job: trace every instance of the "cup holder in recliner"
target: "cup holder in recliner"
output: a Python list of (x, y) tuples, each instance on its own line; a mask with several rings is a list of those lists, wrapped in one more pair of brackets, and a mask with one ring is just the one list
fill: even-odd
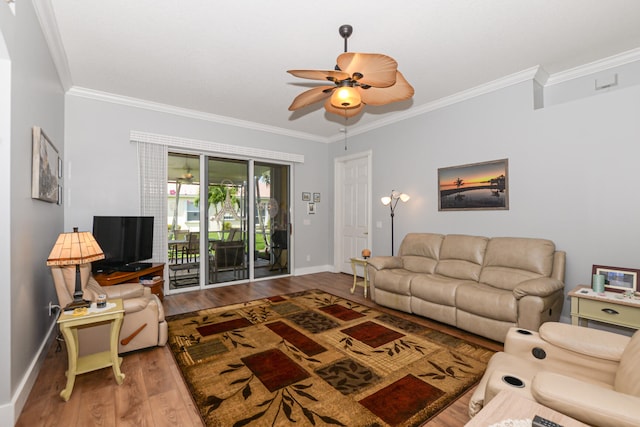
[(524, 382), (520, 379), (516, 377), (510, 375), (506, 375), (502, 377), (502, 381), (511, 386), (518, 388), (523, 388), (524, 386)]
[(516, 332), (523, 335), (532, 335), (532, 332), (524, 329), (517, 329)]

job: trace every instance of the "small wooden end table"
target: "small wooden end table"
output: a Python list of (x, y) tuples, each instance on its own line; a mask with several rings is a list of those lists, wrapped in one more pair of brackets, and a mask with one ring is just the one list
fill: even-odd
[[(63, 400), (68, 401), (71, 395), (75, 381), (77, 375), (111, 366), (118, 385), (122, 384), (125, 376), (120, 369), (122, 358), (118, 356), (118, 338), (124, 315), (122, 299), (112, 299), (107, 302), (115, 305), (114, 307), (102, 309), (95, 309), (95, 303), (92, 303), (92, 307), (87, 314), (79, 315), (63, 312), (57, 322), (66, 344), (68, 355), (68, 366), (66, 387), (59, 393)], [(81, 327), (94, 325), (103, 322), (110, 322), (110, 350), (79, 357), (78, 353), (79, 347), (77, 329)]]
[[(367, 271), (367, 259), (354, 257), (355, 258), (350, 258), (352, 270), (354, 278), (353, 285), (350, 291), (353, 295), (357, 286), (362, 286), (364, 289), (364, 297), (367, 297), (368, 280)], [(363, 281), (358, 281), (357, 266), (363, 266)]]
[(636, 329), (640, 329), (640, 300), (633, 298), (624, 297), (622, 294), (608, 291), (601, 295), (593, 291), (589, 286), (583, 285), (579, 285), (568, 293), (571, 299), (571, 316), (573, 325), (587, 326), (588, 320), (592, 320), (615, 325)]

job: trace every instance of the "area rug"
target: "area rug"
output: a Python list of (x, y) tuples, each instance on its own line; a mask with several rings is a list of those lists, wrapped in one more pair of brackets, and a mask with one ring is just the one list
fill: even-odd
[(402, 318), (381, 312), (319, 290), (312, 290), (174, 316), (168, 319), (170, 347), (206, 426), (314, 426), (325, 425), (348, 426), (419, 426), (451, 403), (479, 380), (493, 352)]

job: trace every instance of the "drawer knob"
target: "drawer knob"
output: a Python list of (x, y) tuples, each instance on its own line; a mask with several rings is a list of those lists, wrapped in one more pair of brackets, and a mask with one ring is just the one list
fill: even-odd
[(609, 308), (605, 308), (600, 311), (602, 311), (607, 314), (615, 315), (619, 314), (619, 312), (613, 309)]

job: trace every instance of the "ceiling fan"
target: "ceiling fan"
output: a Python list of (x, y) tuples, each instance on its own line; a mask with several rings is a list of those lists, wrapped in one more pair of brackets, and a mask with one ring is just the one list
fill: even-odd
[(294, 111), (323, 100), (326, 111), (346, 117), (352, 117), (360, 113), (366, 105), (378, 106), (409, 99), (414, 95), (414, 89), (397, 69), (397, 62), (392, 58), (383, 54), (361, 53), (347, 52), (347, 39), (351, 36), (353, 29), (351, 25), (341, 25), (338, 33), (343, 37), (345, 53), (338, 56), (335, 70), (288, 70), (287, 72), (297, 77), (315, 80), (329, 81), (334, 84), (316, 87), (302, 93), (295, 98), (288, 109)]

